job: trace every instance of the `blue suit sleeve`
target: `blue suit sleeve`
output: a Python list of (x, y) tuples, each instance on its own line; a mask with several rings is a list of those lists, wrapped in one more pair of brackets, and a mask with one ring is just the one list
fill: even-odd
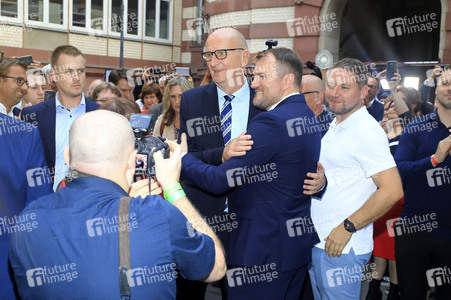
[(419, 176), (424, 176), (425, 172), (433, 167), (430, 160), (430, 156), (418, 159), (416, 157), (416, 149), (419, 149), (417, 144), (419, 141), (417, 134), (411, 133), (403, 133), (400, 138), (399, 144), (396, 150), (395, 157), (394, 157), (401, 177), (403, 182), (411, 182)]
[(26, 205), (41, 196), (49, 194), (53, 192), (49, 170), (47, 166), (45, 161), (43, 148), (39, 133), (37, 129), (33, 128), (31, 136), (30, 147), (29, 153), (26, 161), (27, 163), (27, 170), (37, 169), (41, 170), (40, 172), (42, 179), (41, 184), (31, 184), (28, 182), (27, 186), (26, 201)]
[[(180, 111), (180, 133), (181, 133), (185, 133), (187, 137), (188, 150), (190, 154), (202, 161), (208, 164), (215, 165), (220, 165), (222, 162), (222, 156), (224, 148), (223, 146), (211, 149), (208, 149), (200, 151), (196, 146), (194, 141), (194, 137), (190, 137), (187, 130), (186, 123), (189, 117), (188, 105), (183, 104), (188, 102), (186, 98), (182, 93), (182, 97)], [(180, 134), (178, 142), (180, 143), (181, 134)]]
[(268, 114), (260, 114), (255, 117), (250, 126), (248, 132), (252, 137), (254, 144), (251, 151), (248, 151), (245, 156), (233, 157), (224, 163), (218, 166), (212, 166), (204, 163), (193, 156), (186, 154), (182, 159), (182, 179), (190, 182), (204, 189), (213, 193), (218, 194), (225, 192), (234, 187), (231, 181), (235, 171), (243, 170), (246, 168), (251, 169), (255, 166), (259, 166), (268, 162), (277, 153), (279, 145), (278, 138), (281, 133), (281, 129), (276, 121), (274, 121), (274, 117)]

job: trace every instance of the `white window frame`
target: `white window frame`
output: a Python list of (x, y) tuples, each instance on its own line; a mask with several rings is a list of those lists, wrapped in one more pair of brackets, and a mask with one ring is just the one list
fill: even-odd
[[(137, 21), (138, 23), (137, 34), (128, 34), (127, 31), (128, 26), (122, 26), (122, 28), (124, 32), (124, 37), (128, 40), (136, 40), (141, 41), (142, 39), (142, 26), (139, 25), (142, 24), (142, 10), (139, 8), (143, 7), (143, 1), (141, 0), (137, 0), (138, 2), (138, 6), (137, 4), (138, 10)], [(115, 32), (111, 31), (112, 4), (111, 6), (110, 4), (109, 11), (108, 24), (108, 28), (109, 36), (115, 38), (120, 38), (120, 32)], [(135, 0), (123, 0), (124, 2), (124, 14), (122, 17), (122, 21), (128, 21), (128, 18), (123, 17), (128, 15), (128, 1), (137, 1)], [(108, 2), (111, 4), (112, 0)]]
[(143, 12), (144, 10), (142, 24), (143, 40), (146, 41), (157, 42), (172, 43), (173, 25), (173, 11), (174, 1), (172, 0), (164, 0), (162, 1), (169, 2), (169, 21), (168, 19), (169, 25), (169, 32), (168, 39), (164, 39), (159, 37), (160, 31), (160, 0), (155, 0), (156, 2), (156, 17), (157, 19), (155, 23), (155, 37), (150, 37), (145, 35), (145, 29), (146, 11), (147, 11), (143, 5)]
[(18, 25), (23, 25), (23, 2), (22, 0), (18, 0), (17, 3), (17, 13), (18, 17), (16, 18), (4, 16), (1, 15), (1, 10), (2, 2), (4, 2), (4, 0), (0, 0), (0, 20), (1, 24), (6, 24), (6, 25), (10, 24), (13, 25), (17, 24)]
[(44, 9), (43, 17), (44, 21), (36, 21), (28, 19), (29, 13), (28, 4), (29, 0), (24, 0), (25, 6), (26, 18), (24, 21), (25, 24), (30, 25), (34, 28), (42, 28), (47, 30), (62, 31), (67, 31), (68, 25), (67, 10), (68, 0), (63, 0), (62, 6), (63, 14), (63, 24), (49, 23), (49, 0), (43, 0), (44, 2), (43, 11)]
[(95, 29), (91, 28), (92, 24), (91, 15), (91, 9), (92, 5), (91, 0), (85, 0), (86, 14), (85, 27), (73, 26), (73, 0), (70, 0), (69, 5), (69, 12), (70, 10), (69, 19), (69, 28), (70, 32), (86, 34), (96, 36), (102, 36), (107, 37), (107, 24), (109, 23), (104, 21), (108, 19), (108, 6), (109, 0), (104, 0), (103, 2), (102, 29)]

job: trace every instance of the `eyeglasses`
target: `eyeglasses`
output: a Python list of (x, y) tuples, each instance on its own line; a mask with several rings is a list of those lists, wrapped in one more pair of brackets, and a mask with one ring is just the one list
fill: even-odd
[(20, 87), (25, 83), (28, 87), (29, 83), (29, 82), (23, 78), (21, 77), (15, 77), (4, 75), (0, 75), (2, 77), (16, 79), (16, 82), (19, 87)]
[(367, 85), (368, 87), (372, 89), (376, 89), (378, 87), (374, 85)]
[(233, 48), (231, 49), (219, 49), (215, 51), (209, 52), (202, 52), (201, 54), (203, 59), (207, 62), (211, 61), (213, 57), (213, 53), (215, 55), (218, 60), (222, 60), (226, 58), (227, 58), (227, 52), (229, 51), (242, 50), (246, 50), (242, 48)]
[(310, 94), (313, 93), (319, 93), (319, 91), (311, 91), (302, 93), (304, 95)]

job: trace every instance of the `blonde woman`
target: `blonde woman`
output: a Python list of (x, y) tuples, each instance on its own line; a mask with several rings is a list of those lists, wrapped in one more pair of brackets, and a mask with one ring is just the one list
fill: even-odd
[(179, 135), (180, 123), (180, 108), (181, 96), (183, 92), (192, 88), (193, 88), (193, 84), (189, 80), (182, 76), (176, 76), (167, 83), (163, 97), (163, 114), (159, 116), (157, 120), (153, 131), (153, 135), (158, 137), (162, 137), (166, 138), (170, 140), (177, 140)]

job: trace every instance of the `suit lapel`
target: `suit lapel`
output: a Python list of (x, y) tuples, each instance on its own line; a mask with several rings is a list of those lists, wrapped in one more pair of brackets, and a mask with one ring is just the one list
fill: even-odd
[(48, 146), (48, 149), (50, 153), (53, 167), (55, 164), (55, 137), (56, 131), (55, 133), (56, 121), (56, 107), (55, 98), (45, 101), (47, 107), (42, 115), (43, 119), (39, 121), (42, 122), (44, 126), (44, 128), (48, 128), (47, 134), (45, 138)]
[[(218, 102), (218, 97), (217, 88), (214, 83), (210, 83), (208, 87), (204, 91), (202, 95), (202, 101), (203, 111), (202, 113), (209, 118), (217, 119), (220, 122), (220, 114)], [(223, 138), (221, 129), (212, 135), (214, 140), (213, 143), (216, 147), (223, 146), (224, 144)], [(220, 123), (218, 124), (220, 127)]]

